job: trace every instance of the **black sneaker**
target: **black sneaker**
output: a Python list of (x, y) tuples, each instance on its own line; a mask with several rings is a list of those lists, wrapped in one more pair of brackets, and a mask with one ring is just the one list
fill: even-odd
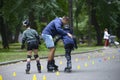
[(71, 68), (67, 67), (64, 69), (64, 72), (71, 72), (72, 71)]
[(38, 73), (41, 73), (41, 67), (40, 63), (38, 64), (37, 65)]
[(27, 70), (26, 68), (25, 72), (26, 70), (26, 74), (30, 74), (30, 70)]
[(67, 61), (67, 68), (71, 68), (70, 69), (72, 68), (72, 64), (71, 61)]
[(48, 61), (47, 67), (48, 71), (49, 72), (53, 72), (58, 71), (58, 67), (56, 66), (55, 68), (55, 64), (54, 66), (52, 61)]
[(58, 71), (58, 67), (55, 63), (55, 60), (52, 60), (52, 64), (56, 71), (57, 69)]
[(26, 67), (27, 67), (25, 71), (26, 71), (26, 74), (30, 74), (30, 63), (27, 63)]

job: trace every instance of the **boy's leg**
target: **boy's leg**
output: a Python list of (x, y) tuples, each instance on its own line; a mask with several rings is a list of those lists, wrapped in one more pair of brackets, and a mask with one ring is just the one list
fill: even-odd
[[(55, 66), (53, 64), (54, 56), (55, 50), (54, 43), (53, 39), (51, 35), (43, 34), (42, 35), (42, 36), (45, 42), (48, 49), (49, 49), (48, 58), (47, 68), (49, 72), (50, 71), (55, 70)], [(55, 63), (54, 62), (54, 64), (55, 64)]]
[(72, 68), (71, 61), (71, 49), (65, 49), (66, 51), (65, 55), (67, 62), (67, 67), (71, 69)]
[(32, 51), (30, 51), (32, 50), (28, 51), (27, 58), (26, 70), (26, 74), (29, 74), (30, 72), (30, 66), (31, 68), (30, 64), (32, 55)]
[(55, 64), (55, 60), (53, 58), (52, 63), (53, 67), (54, 65), (55, 70), (58, 70), (58, 66)]
[(54, 56), (55, 50), (55, 48), (53, 47), (48, 49), (50, 49), (48, 56), (48, 60), (47, 67), (48, 71), (57, 71), (58, 70), (58, 66), (56, 65), (55, 64)]
[(72, 65), (71, 60), (71, 49), (67, 48), (66, 50), (65, 48), (65, 55), (67, 62), (67, 68), (66, 66), (64, 71), (67, 72), (71, 72)]
[(37, 65), (38, 72), (41, 73), (41, 66), (38, 53), (38, 49), (35, 49), (34, 52), (34, 57), (36, 61)]
[(71, 60), (71, 52), (73, 49), (74, 45), (72, 44), (69, 44), (65, 45), (65, 55), (67, 62), (67, 67), (65, 68), (65, 72), (71, 72), (72, 65)]
[(56, 48), (52, 47), (50, 48), (49, 48), (48, 61), (52, 61), (54, 58), (55, 49)]

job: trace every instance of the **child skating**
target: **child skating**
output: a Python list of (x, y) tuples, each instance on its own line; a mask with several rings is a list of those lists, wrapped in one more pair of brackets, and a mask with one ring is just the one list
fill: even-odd
[[(66, 36), (61, 36), (56, 39), (55, 42), (55, 46), (57, 42), (61, 39), (63, 40), (65, 51), (65, 57), (67, 61), (67, 65), (64, 70), (66, 72), (71, 72), (72, 71), (72, 67), (71, 56), (71, 51), (75, 48), (73, 47), (77, 48), (76, 39), (74, 38), (70, 38), (69, 36), (65, 35)], [(69, 26), (65, 26), (64, 29), (64, 31), (68, 32), (72, 34), (70, 30)]]
[(45, 42), (46, 46), (49, 50), (48, 57), (47, 68), (48, 72), (54, 72), (59, 70), (57, 64), (56, 66), (54, 56), (55, 54), (55, 49), (56, 51), (55, 47), (54, 42), (53, 40), (55, 36), (60, 35), (69, 35), (67, 36), (71, 37), (73, 36), (69, 33), (65, 32), (62, 28), (63, 25), (68, 24), (69, 20), (70, 19), (66, 16), (65, 16), (61, 18), (56, 18), (49, 23), (43, 30), (42, 33), (42, 37)]
[(32, 55), (32, 52), (34, 52), (34, 57), (36, 61), (37, 64), (36, 64), (38, 72), (41, 73), (41, 65), (39, 59), (38, 52), (38, 48), (40, 41), (39, 43), (40, 39), (39, 41), (39, 36), (36, 30), (30, 28), (30, 24), (29, 20), (25, 20), (23, 23), (23, 26), (27, 27), (25, 28), (27, 29), (23, 32), (22, 43), (21, 49), (23, 49), (25, 46), (25, 41), (27, 45), (27, 58), (26, 71), (25, 69), (26, 73), (26, 74), (30, 74), (30, 70), (31, 66), (30, 64)]

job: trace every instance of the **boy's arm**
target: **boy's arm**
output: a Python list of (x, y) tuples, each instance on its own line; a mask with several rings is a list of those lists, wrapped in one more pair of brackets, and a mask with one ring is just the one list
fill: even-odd
[(62, 28), (61, 23), (56, 21), (54, 24), (55, 24), (55, 27), (58, 33), (62, 35), (67, 35), (67, 31), (66, 33)]
[(38, 33), (37, 32), (36, 30), (35, 32), (35, 36), (39, 44), (41, 44), (40, 38)]
[(76, 37), (74, 35), (73, 39), (74, 43), (74, 47), (77, 49), (78, 48), (77, 43)]
[(72, 35), (69, 33), (68, 33), (62, 29), (61, 23), (56, 21), (53, 23), (55, 23), (55, 27), (58, 33), (62, 35), (62, 36), (67, 35), (71, 38), (72, 38)]
[(55, 46), (56, 46), (58, 41), (63, 38), (61, 37), (63, 36), (59, 36), (54, 42)]
[(26, 38), (25, 33), (23, 31), (22, 42), (21, 49), (25, 48), (25, 44)]

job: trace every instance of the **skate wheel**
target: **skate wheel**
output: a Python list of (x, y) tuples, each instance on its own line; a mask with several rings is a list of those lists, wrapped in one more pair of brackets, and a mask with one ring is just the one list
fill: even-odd
[(29, 73), (31, 72), (26, 70), (26, 74), (31, 74)]
[(38, 72), (39, 73), (41, 73), (40, 69)]
[(72, 70), (67, 68), (65, 68), (64, 72), (68, 72), (66, 73), (72, 72)]

